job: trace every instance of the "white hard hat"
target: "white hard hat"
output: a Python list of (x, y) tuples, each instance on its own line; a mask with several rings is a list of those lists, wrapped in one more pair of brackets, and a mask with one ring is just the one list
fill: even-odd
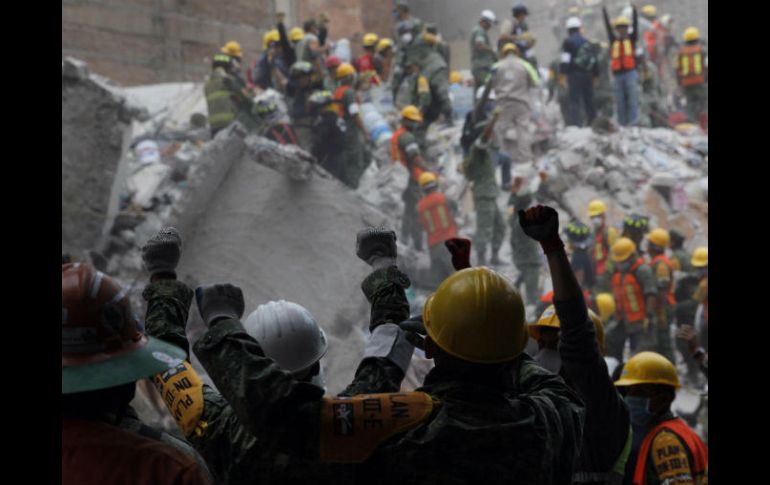
[[(476, 94), (476, 100), (480, 100), (482, 97), (484, 89), (484, 86), (481, 86), (477, 89)], [(488, 100), (494, 100), (496, 99), (496, 95), (494, 89), (491, 89), (489, 94), (488, 96)]]
[(566, 29), (571, 29), (578, 28), (582, 27), (582, 23), (579, 17), (574, 16), (569, 18), (568, 18), (566, 22)]
[(293, 373), (299, 373), (307, 369), (320, 360), (326, 352), (328, 345), (325, 334), (307, 309), (296, 303), (279, 300), (260, 305), (257, 309), (250, 314), (244, 323), (245, 331), (258, 342), (267, 357), (271, 358), (281, 367)]
[(496, 22), (496, 16), (493, 11), (486, 9), (488, 10), (483, 10), (481, 13), (481, 18), (489, 21), (493, 23)]

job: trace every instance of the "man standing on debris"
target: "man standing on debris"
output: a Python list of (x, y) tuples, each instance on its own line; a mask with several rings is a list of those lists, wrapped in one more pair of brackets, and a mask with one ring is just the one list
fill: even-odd
[(377, 73), (376, 61), (375, 60), (375, 48), (379, 39), (376, 33), (368, 33), (364, 35), (362, 45), (365, 53), (358, 57), (353, 64), (357, 71), (361, 76), (362, 83), (368, 81), (374, 85), (379, 85), (381, 81)]
[(379, 66), (378, 75), (383, 82), (389, 82), (391, 76), (393, 60), (393, 41), (388, 38), (381, 38), (377, 44), (375, 58), (375, 69)]
[(476, 136), (471, 142), (468, 156), (464, 159), (462, 167), (464, 175), (472, 184), (473, 201), (476, 213), (476, 231), (473, 240), (477, 253), (477, 265), (487, 265), (487, 246), (491, 244), (491, 257), (488, 262), (492, 265), (502, 264), (498, 254), (505, 235), (505, 226), (496, 201), (498, 189), (495, 177), (495, 166), (492, 160), (491, 139), (495, 125), (500, 115), (500, 109), (496, 107), (491, 117), (479, 122), (474, 129)]
[(623, 237), (631, 239), (637, 247), (639, 247), (645, 235), (648, 231), (649, 223), (649, 217), (642, 215), (633, 213), (623, 219), (623, 231), (621, 235)]
[(457, 211), (457, 205), (454, 201), (448, 200), (438, 187), (438, 180), (435, 174), (431, 172), (423, 172), (419, 178), (419, 184), (424, 194), (423, 198), (417, 203), (417, 211), (420, 223), (427, 234), (428, 246), (431, 262), (430, 272), (433, 288), (438, 287), (443, 280), (454, 272), (450, 255), (444, 246), (444, 242), (457, 236), (457, 226), (453, 216)]
[(421, 72), (429, 82), (431, 94), (431, 105), (430, 110), (433, 114), (430, 116), (436, 120), (439, 115), (443, 115), (445, 122), (449, 125), (453, 125), (453, 110), (449, 94), (449, 72), (448, 67), (442, 56), (437, 52), (436, 48), (437, 36), (426, 32), (421, 37), (417, 47), (411, 52), (417, 59), (420, 65)]
[(493, 65), (489, 82), (496, 95), (495, 106), (500, 109), (500, 121), (496, 128), (496, 137), (501, 151), (512, 159), (513, 168), (528, 166), (533, 161), (533, 157), (531, 148), (532, 138), (530, 134), (531, 116), (531, 98), (530, 89), (539, 85), (540, 80), (534, 68), (526, 61), (520, 58), (518, 49), (512, 42), (503, 46), (501, 53), (502, 59)]
[(692, 269), (690, 261), (691, 257), (687, 250), (683, 247), (684, 245), (685, 238), (683, 234), (675, 229), (671, 229), (669, 232), (670, 240), (671, 258), (670, 258), (675, 270), (685, 273), (689, 273)]
[(530, 30), (526, 22), (526, 18), (529, 14), (527, 7), (521, 2), (519, 2), (513, 7), (512, 12), (514, 20), (510, 34), (506, 33), (501, 34), (498, 41), (498, 46), (502, 46), (510, 42), (516, 45), (522, 58), (529, 62), (533, 67), (537, 68), (537, 59), (535, 58), (533, 49), (536, 39), (534, 35)]
[[(266, 357), (261, 344), (245, 332), (238, 319), (244, 307), (242, 290), (230, 285), (209, 285), (196, 289), (196, 300), (209, 331), (193, 346), (197, 356), (239, 419), (256, 436), (293, 458), (335, 463), (336, 476), (363, 477), (383, 483), (498, 481), (501, 476), (514, 478), (526, 485), (568, 483), (581, 442), (584, 411), (580, 398), (559, 378), (545, 371), (522, 352), (526, 341), (522, 300), (505, 277), (488, 268), (469, 268), (452, 274), (430, 298), (423, 313), (424, 325), (419, 321), (404, 322), (409, 316), (409, 304), (404, 291), (411, 283), (395, 264), (397, 256), (395, 232), (383, 229), (370, 229), (359, 232), (356, 253), (374, 269), (360, 286), (371, 305), (369, 345), (355, 375), (353, 398), (324, 397), (322, 389), (300, 381)], [(418, 391), (397, 394), (412, 352), (407, 342), (416, 341), (437, 364)], [(408, 341), (396, 322), (412, 323)]]
[(339, 117), (332, 92), (328, 90), (317, 91), (308, 99), (314, 119), (313, 124), (313, 146), (311, 152), (316, 158), (321, 166), (339, 180), (343, 181), (343, 151), (346, 126), (343, 119)]
[(536, 324), (529, 326), (530, 334), (540, 342), (540, 353), (534, 358), (551, 371), (563, 377), (568, 385), (576, 390), (586, 404), (586, 415), (581, 452), (575, 467), (571, 484), (597, 484), (620, 483), (630, 451), (632, 437), (628, 410), (610, 378), (604, 358), (604, 335), (602, 322), (596, 314), (587, 308), (582, 290), (573, 272), (558, 231), (558, 214), (550, 207), (537, 206), (526, 211), (519, 210), (519, 222), (524, 232), (541, 246), (547, 258), (553, 284), (553, 305), (547, 309)]
[(238, 80), (233, 76), (232, 71), (234, 65), (230, 55), (223, 53), (215, 54), (212, 64), (212, 72), (204, 87), (209, 116), (209, 125), (213, 136), (237, 119), (245, 125), (248, 130), (256, 129), (258, 125), (252, 114), (253, 102), (250, 97), (242, 91)]
[(616, 105), (619, 124), (625, 126), (635, 125), (638, 117), (639, 101), (639, 83), (637, 71), (637, 57), (642, 52), (637, 52), (638, 26), (638, 20), (636, 8), (632, 6), (633, 24), (630, 34), (629, 29), (631, 22), (627, 17), (621, 16), (615, 19), (611, 26), (606, 8), (603, 6), (603, 14), (610, 45), (610, 53), (611, 67), (614, 77)]
[(625, 365), (620, 378), (614, 384), (623, 391), (630, 413), (633, 436), (630, 458), (627, 464), (624, 483), (632, 483), (642, 485), (654, 485), (668, 483), (682, 483), (701, 484), (708, 472), (708, 449), (698, 435), (680, 418), (675, 417), (670, 409), (677, 390), (681, 387), (676, 369), (668, 359), (654, 352), (641, 352), (630, 359)]
[(708, 94), (707, 89), (708, 69), (707, 54), (700, 42), (700, 33), (696, 27), (688, 27), (683, 34), (684, 44), (681, 48), (676, 58), (676, 70), (678, 82), (686, 98), (686, 108), (689, 122), (699, 122), (701, 115), (708, 112)]
[(481, 17), (476, 27), (471, 31), (470, 36), (471, 68), (474, 81), (474, 86), (477, 88), (484, 85), (493, 65), (497, 59), (496, 53), (489, 38), (488, 32), (493, 24), (497, 21), (494, 13), (490, 10), (485, 10), (481, 12)]
[(422, 245), (423, 233), (418, 220), (417, 204), (421, 197), (419, 179), (427, 169), (422, 157), (418, 140), (415, 134), (419, 131), (423, 118), (418, 108), (411, 104), (401, 110), (401, 127), (393, 133), (390, 141), (391, 157), (394, 163), (399, 162), (405, 166), (409, 172), (409, 180), (407, 186), (402, 195), (404, 203), (404, 212), (401, 229), (402, 241), (406, 244), (411, 240), (416, 250), (421, 251)]
[(539, 280), (541, 264), (541, 255), (536, 241), (526, 235), (519, 221), (519, 211), (528, 209), (533, 202), (533, 195), (529, 185), (524, 186), (524, 177), (518, 176), (514, 178), (508, 203), (509, 224), (511, 229), (510, 241), (514, 266), (519, 272), (516, 287), (520, 287), (518, 281), (522, 281), (526, 290), (526, 297), (525, 302), (528, 307), (537, 305), (539, 293)]
[(586, 125), (590, 126), (596, 114), (594, 96), (594, 81), (598, 76), (598, 44), (589, 41), (581, 34), (582, 22), (578, 17), (570, 17), (566, 23), (568, 38), (563, 42), (562, 47), (560, 73), (567, 77), (568, 93), (569, 117), (566, 121), (566, 126), (582, 126), (581, 108), (585, 110)]
[(291, 66), (290, 73), (290, 79), (286, 89), (286, 95), (288, 99), (289, 111), (292, 121), (292, 126), (296, 134), (300, 146), (307, 151), (311, 150), (312, 140), (312, 120), (309, 108), (308, 99), (315, 90), (312, 84), (313, 66), (310, 62), (304, 61), (297, 61)]
[(606, 215), (607, 208), (605, 203), (601, 200), (595, 199), (588, 204), (588, 213), (593, 229), (594, 241), (592, 253), (595, 267), (596, 279), (595, 291), (608, 291), (611, 289), (610, 278), (613, 272), (612, 260), (609, 257), (610, 249), (615, 242), (618, 236), (617, 230), (613, 227), (607, 224)]
[(675, 361), (671, 341), (670, 324), (674, 307), (676, 303), (673, 292), (674, 284), (674, 269), (673, 265), (665, 253), (670, 241), (669, 233), (665, 229), (657, 228), (650, 232), (646, 237), (651, 268), (657, 284), (658, 294), (655, 303), (655, 308), (657, 324), (657, 344), (655, 350), (671, 361)]
[(369, 154), (366, 147), (367, 134), (360, 113), (360, 103), (355, 88), (357, 77), (355, 68), (350, 63), (343, 63), (337, 68), (336, 75), (339, 86), (334, 93), (334, 98), (340, 118), (345, 121), (345, 139), (343, 151), (343, 183), (354, 189), (358, 187), (359, 181), (370, 162)]
[(643, 257), (637, 253), (634, 242), (622, 236), (611, 248), (615, 270), (611, 280), (617, 307), (616, 314), (618, 322), (617, 331), (612, 335), (608, 335), (608, 355), (615, 357), (619, 361), (623, 362), (623, 351), (626, 339), (630, 341), (630, 348), (632, 356), (641, 350), (650, 350), (655, 348), (657, 335), (655, 305), (658, 293), (652, 270)]
[(134, 398), (137, 381), (174, 368), (186, 355), (183, 350), (144, 334), (142, 325), (134, 315), (127, 294), (115, 280), (84, 263), (62, 264), (62, 484), (103, 483), (150, 483), (164, 485), (211, 483), (206, 467), (201, 458), (187, 443), (142, 423), (129, 403)]

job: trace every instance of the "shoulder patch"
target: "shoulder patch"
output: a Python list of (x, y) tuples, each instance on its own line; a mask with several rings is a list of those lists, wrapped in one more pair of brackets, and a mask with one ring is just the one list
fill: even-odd
[(690, 466), (685, 446), (679, 438), (672, 432), (665, 430), (659, 433), (654, 439), (650, 451), (650, 456), (654, 465), (657, 478), (663, 483), (669, 483), (668, 480), (672, 483), (694, 483)]
[(350, 398), (339, 398), (325, 397), (322, 402), (320, 441), (320, 460), (324, 462), (347, 463), (360, 463), (367, 459), (379, 445), (394, 435), (417, 426), (428, 418), (432, 412), (434, 404), (432, 399), (428, 394), (420, 392), (388, 393), (361, 395)]
[(184, 361), (175, 367), (153, 377), (153, 382), (170, 413), (186, 437), (192, 434), (200, 424), (205, 428), (205, 423), (200, 422), (204, 406), (203, 391), (203, 384), (199, 376), (188, 361)]

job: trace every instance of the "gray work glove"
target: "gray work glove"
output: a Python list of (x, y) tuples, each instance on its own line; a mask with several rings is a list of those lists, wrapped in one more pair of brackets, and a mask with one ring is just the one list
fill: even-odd
[(226, 318), (240, 320), (245, 310), (245, 304), (243, 294), (241, 289), (230, 284), (215, 284), (197, 287), (195, 291), (196, 302), (201, 316), (206, 325), (210, 326), (217, 321)]
[(422, 350), (425, 350), (425, 337), (427, 334), (423, 321), (422, 314), (412, 317), (399, 323), (399, 327), (405, 332), (406, 339), (416, 347)]
[(397, 249), (396, 244), (396, 236), (395, 232), (384, 227), (369, 227), (358, 232), (356, 243), (356, 252), (357, 256), (375, 269), (391, 266), (396, 264)]
[(181, 238), (176, 228), (168, 226), (163, 228), (151, 238), (147, 242), (142, 248), (142, 257), (145, 267), (151, 275), (164, 274), (170, 274), (175, 276), (175, 270), (181, 255)]

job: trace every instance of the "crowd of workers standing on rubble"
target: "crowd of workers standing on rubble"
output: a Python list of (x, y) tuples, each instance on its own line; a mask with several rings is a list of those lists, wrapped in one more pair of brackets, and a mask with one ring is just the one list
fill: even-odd
[[(371, 148), (361, 115), (361, 98), (370, 86), (389, 86), (395, 93), (407, 82), (410, 99), (400, 110), (400, 125), (389, 140), (392, 160), (409, 170), (399, 241), (430, 254), (430, 295), (418, 314), (410, 313), (410, 276), (397, 263), (396, 231), (384, 228), (351, 229), (351, 264), (368, 264), (372, 269), (359, 285), (369, 305), (367, 342), (351, 383), (336, 396), (326, 394), (323, 359), (331, 348), (322, 327), (300, 301), (263, 301), (244, 319), (247, 295), (229, 282), (203, 284), (194, 290), (177, 277), (183, 237), (174, 227), (163, 228), (141, 247), (146, 276), (144, 319), (134, 313), (127, 291), (114, 279), (85, 262), (62, 260), (62, 483), (347, 483), (704, 484), (708, 482), (707, 405), (696, 419), (676, 417), (672, 403), (683, 384), (696, 389), (708, 389), (708, 248), (689, 244), (684, 233), (653, 226), (647, 216), (629, 212), (616, 227), (609, 218), (620, 212), (600, 199), (591, 200), (581, 217), (561, 222), (555, 209), (543, 205), (545, 173), (536, 170), (529, 135), (534, 87), (541, 85), (525, 5), (515, 5), (513, 28), (493, 44), (487, 34), (497, 16), (485, 9), (470, 37), (476, 104), (463, 121), (461, 171), (470, 184), (477, 225), (472, 239), (461, 238), (457, 204), (441, 191), (441, 170), (426, 155), (426, 128), (434, 122), (454, 123), (448, 86), (459, 79), (448, 71), (448, 50), (434, 27), (412, 16), (406, 3), (397, 4), (394, 40), (367, 33), (363, 38), (364, 54), (349, 64), (328, 53), (328, 19), (322, 15), (287, 31), (280, 16), (275, 30), (265, 33), (263, 55), (250, 67), (243, 65), (240, 45), (230, 41), (213, 60), (213, 71), (205, 87), (212, 133), (235, 121), (278, 142), (303, 146), (333, 175), (354, 189), (370, 162)], [(639, 53), (641, 37), (635, 8), (630, 16), (606, 21), (609, 46), (600, 46), (581, 35), (581, 20), (571, 12), (555, 83), (567, 88), (567, 124), (589, 123), (601, 110), (594, 88), (607, 61), (614, 78), (617, 119), (621, 125), (637, 125), (639, 69), (666, 70), (667, 38), (657, 29), (656, 56)], [(700, 116), (703, 84), (691, 80), (705, 76), (705, 53), (689, 27), (675, 64), (692, 122)], [(144, 425), (130, 405), (138, 381), (150, 378), (179, 428), (175, 433)], [(400, 390), (415, 351), (435, 364), (415, 391)], [(274, 99), (254, 100), (254, 92), (271, 88), (285, 95), (290, 120), (280, 120)], [(502, 274), (500, 252), (508, 225), (516, 282)], [(191, 343), (186, 330), (193, 299), (207, 332)], [(499, 206), (498, 165), (507, 199), (507, 225)], [(207, 385), (191, 364), (191, 349), (215, 386)], [(545, 262), (553, 289), (544, 295), (539, 281)], [(661, 25), (646, 6), (642, 14)]]

